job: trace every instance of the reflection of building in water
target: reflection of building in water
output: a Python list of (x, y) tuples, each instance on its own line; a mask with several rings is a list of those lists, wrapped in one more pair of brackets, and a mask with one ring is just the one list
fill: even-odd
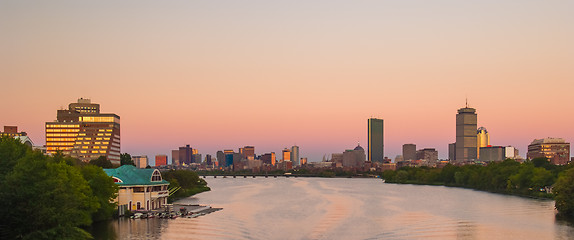
[(122, 210), (122, 206), (128, 210), (152, 210), (160, 208), (166, 204), (169, 193), (168, 188), (169, 182), (163, 180), (160, 171), (156, 169), (140, 169), (130, 165), (125, 165), (115, 169), (104, 169), (105, 173), (113, 178), (115, 183), (118, 184), (120, 188), (116, 200), (121, 211)]

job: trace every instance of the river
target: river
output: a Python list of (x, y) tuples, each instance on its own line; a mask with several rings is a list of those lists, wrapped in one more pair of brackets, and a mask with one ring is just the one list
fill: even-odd
[(574, 234), (574, 227), (571, 223), (555, 219), (554, 201), (525, 198), (450, 187), (387, 184), (378, 179), (322, 178), (216, 178), (208, 177), (207, 181), (212, 190), (180, 201), (181, 203), (210, 205), (224, 210), (195, 218), (161, 219), (119, 219), (96, 227), (93, 233), (97, 239), (285, 239), (570, 239)]

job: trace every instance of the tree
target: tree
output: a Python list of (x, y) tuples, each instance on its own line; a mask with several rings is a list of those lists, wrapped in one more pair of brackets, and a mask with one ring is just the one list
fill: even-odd
[(570, 217), (574, 217), (574, 168), (572, 168), (562, 173), (554, 185), (553, 191), (555, 195), (555, 206), (559, 213), (559, 214)]
[(119, 188), (117, 184), (115, 184), (113, 178), (109, 176), (104, 172), (102, 168), (94, 165), (88, 165), (81, 168), (81, 172), (83, 176), (88, 183), (92, 190), (93, 194), (97, 199), (100, 206), (98, 210), (92, 214), (93, 221), (100, 221), (110, 219), (113, 215), (116, 209), (117, 205), (113, 200), (117, 197), (117, 193)]
[(121, 155), (120, 153), (120, 163), (122, 166), (125, 165), (131, 165), (135, 166), (135, 164), (132, 159), (130, 154), (126, 153), (122, 153)]
[(114, 168), (113, 164), (104, 156), (101, 156), (96, 159), (92, 160), (89, 162), (91, 166), (92, 165), (99, 166), (99, 167), (108, 169), (110, 168)]
[(97, 199), (93, 195), (90, 187), (77, 168), (69, 165), (62, 161), (56, 161), (52, 158), (45, 156), (39, 151), (28, 151), (5, 177), (5, 181), (0, 187), (0, 197), (3, 201), (3, 206), (0, 210), (0, 227), (10, 229), (9, 236), (1, 236), (11, 238), (40, 239), (78, 239), (90, 235), (78, 227), (90, 225), (92, 221), (91, 214), (97, 210), (99, 206)]

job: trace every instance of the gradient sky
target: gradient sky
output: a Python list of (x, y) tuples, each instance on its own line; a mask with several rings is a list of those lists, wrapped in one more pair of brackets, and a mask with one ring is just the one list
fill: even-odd
[(448, 144), (455, 141), (455, 114), (468, 97), (470, 106), (477, 109), (479, 125), (489, 129), (492, 145), (511, 145), (519, 148), (521, 156), (525, 156), (528, 144), (535, 138), (560, 137), (574, 143), (574, 1), (381, 1), (146, 1), (12, 1), (0, 0), (0, 126), (15, 125), (27, 132), (37, 145), (44, 145), (44, 123), (55, 119), (57, 110), (83, 96), (101, 104), (102, 112), (119, 114), (121, 118), (122, 152), (138, 155), (170, 154), (170, 150), (188, 143), (204, 154), (212, 154), (221, 149), (235, 149), (247, 145), (255, 145), (257, 154), (281, 150), (294, 144), (300, 145), (301, 156), (319, 162), (323, 155), (354, 148), (358, 142), (367, 147), (367, 118), (373, 116), (385, 119), (385, 155), (392, 158), (401, 153), (401, 144), (416, 143), (418, 148), (437, 148), (442, 159), (448, 156)]

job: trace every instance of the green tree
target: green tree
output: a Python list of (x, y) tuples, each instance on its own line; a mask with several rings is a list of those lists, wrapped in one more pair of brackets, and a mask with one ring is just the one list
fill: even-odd
[(104, 156), (101, 156), (96, 159), (90, 161), (89, 164), (92, 165), (98, 166), (102, 168), (111, 169), (109, 168), (114, 168), (113, 164)]
[(572, 168), (562, 173), (554, 185), (553, 191), (555, 196), (555, 206), (559, 213), (559, 214), (570, 217), (574, 217), (574, 168)]
[(93, 221), (100, 221), (110, 219), (113, 215), (116, 209), (117, 205), (113, 200), (117, 197), (117, 193), (119, 188), (117, 184), (115, 184), (113, 178), (109, 176), (104, 172), (102, 168), (94, 165), (88, 165), (81, 168), (81, 172), (84, 178), (88, 183), (92, 190), (93, 194), (97, 199), (100, 206), (97, 211), (92, 214)]
[(131, 155), (127, 153), (121, 153), (120, 156), (120, 163), (122, 166), (125, 165), (131, 165), (135, 166), (135, 164), (132, 159)]
[(99, 206), (97, 199), (93, 195), (90, 187), (77, 168), (60, 161), (54, 161), (52, 157), (47, 157), (38, 151), (31, 151), (18, 161), (10, 173), (6, 175), (5, 182), (0, 187), (0, 195), (4, 205), (0, 210), (2, 226), (10, 228), (9, 238), (46, 239), (78, 239), (82, 236), (90, 236), (79, 226), (86, 226), (91, 224), (91, 214), (97, 210)]

